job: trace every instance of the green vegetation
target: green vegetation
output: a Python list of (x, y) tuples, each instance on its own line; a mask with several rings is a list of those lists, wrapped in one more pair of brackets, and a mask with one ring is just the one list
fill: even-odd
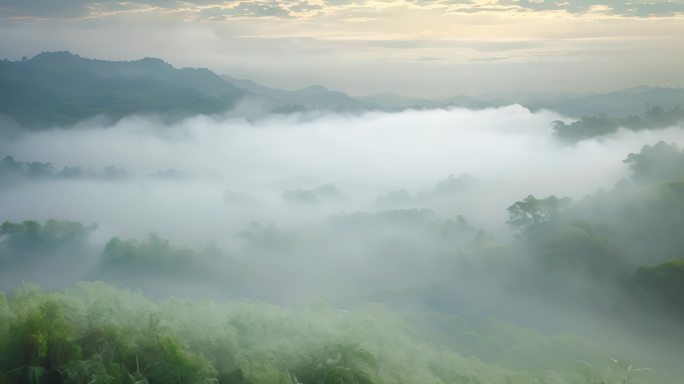
[(192, 271), (194, 264), (199, 262), (197, 253), (189, 248), (173, 247), (168, 240), (162, 239), (159, 235), (152, 233), (145, 239), (141, 241), (131, 240), (123, 240), (117, 237), (112, 238), (105, 246), (101, 256), (103, 268), (112, 271), (121, 270), (127, 273), (143, 272), (152, 269), (156, 270), (161, 273), (186, 274)]
[(559, 120), (553, 122), (553, 128), (556, 135), (565, 140), (578, 141), (584, 139), (605, 135), (616, 132), (620, 128), (631, 130), (662, 129), (675, 126), (684, 120), (684, 109), (679, 106), (667, 110), (657, 106), (648, 107), (644, 116), (638, 116), (632, 115), (625, 117), (610, 117), (605, 115), (585, 116), (578, 120), (569, 124)]
[(528, 296), (537, 298), (547, 306), (556, 306), (559, 302), (606, 316), (608, 322), (619, 322), (643, 333), (680, 340), (681, 332), (663, 328), (644, 329), (642, 324), (652, 322), (679, 322), (684, 313), (680, 304), (684, 285), (684, 275), (681, 261), (684, 238), (684, 179), (681, 179), (684, 168), (684, 153), (674, 145), (660, 142), (653, 146), (644, 146), (639, 153), (629, 155), (625, 161), (633, 172), (631, 180), (618, 183), (613, 190), (603, 191), (574, 202), (552, 196), (542, 199), (529, 196), (509, 207), (509, 225), (519, 230), (518, 245), (507, 251), (518, 255), (514, 260), (502, 259), (501, 271), (515, 269), (517, 276), (510, 280), (510, 287)]
[[(7, 383), (310, 383), (336, 384), (341, 383), (517, 383), (542, 382), (580, 383), (586, 371), (577, 367), (576, 361), (568, 361), (564, 370), (548, 371), (515, 371), (486, 364), (474, 357), (464, 357), (454, 349), (458, 344), (439, 347), (427, 342), (406, 322), (377, 306), (342, 311), (320, 303), (297, 309), (288, 309), (255, 302), (235, 301), (226, 303), (172, 299), (153, 301), (139, 294), (100, 283), (83, 283), (62, 293), (47, 293), (34, 286), (24, 286), (0, 298), (0, 381)], [(604, 355), (596, 354), (593, 346), (561, 339), (551, 340), (537, 334), (493, 321), (477, 325), (477, 332), (499, 340), (497, 353), (513, 355), (522, 347), (506, 340), (525, 340), (525, 349), (532, 351), (550, 343), (556, 348), (581, 348), (574, 352), (596, 364), (612, 364)], [(591, 369), (588, 374), (599, 376), (602, 371)], [(612, 379), (607, 383), (638, 382)], [(557, 381), (544, 381), (547, 376), (555, 376)], [(458, 328), (467, 329), (469, 324), (461, 322)], [(630, 368), (621, 364), (623, 372)]]
[[(247, 80), (218, 75), (205, 68), (175, 68), (160, 59), (148, 58), (132, 61), (112, 61), (88, 59), (68, 52), (45, 52), (28, 59), (17, 61), (0, 60), (0, 113), (17, 122), (22, 129), (41, 130), (52, 127), (66, 127), (100, 115), (113, 121), (132, 114), (160, 114), (164, 120), (173, 121), (198, 114), (218, 114), (232, 108), (245, 96), (253, 96), (270, 112), (282, 114), (317, 109), (346, 111), (423, 109), (460, 107), (478, 109), (520, 104), (532, 110), (552, 110), (580, 120), (568, 124), (560, 120), (553, 123), (557, 136), (563, 139), (575, 141), (612, 133), (621, 127), (633, 130), (666, 128), (684, 120), (684, 91), (679, 88), (639, 87), (602, 94), (565, 95), (553, 93), (517, 92), (476, 96), (459, 96), (438, 100), (413, 99), (391, 94), (383, 94), (366, 97), (352, 97), (340, 91), (330, 90), (318, 85), (294, 91), (269, 88)], [(649, 106), (643, 116), (638, 116), (644, 105)], [(12, 125), (4, 120), (2, 128)]]
[(176, 69), (161, 60), (149, 58), (130, 62), (116, 62), (86, 59), (67, 52), (50, 52), (40, 54), (28, 60), (15, 62), (0, 61), (0, 111), (29, 129), (35, 130), (53, 126), (72, 125), (82, 120), (101, 115), (114, 119), (137, 113), (161, 113), (173, 119), (201, 113), (205, 114), (220, 113), (233, 106), (243, 92), (226, 82), (209, 70), (188, 68)]
[(639, 298), (657, 309), (675, 312), (684, 317), (684, 302), (682, 298), (684, 295), (684, 259), (673, 259), (657, 265), (645, 265), (638, 268), (630, 278), (630, 284)]
[(645, 182), (660, 182), (680, 179), (684, 177), (684, 153), (680, 151), (676, 145), (666, 143), (661, 141), (652, 146), (644, 146), (639, 154), (629, 154), (623, 162), (629, 165), (634, 180)]
[[(143, 239), (112, 238), (97, 244), (90, 239), (97, 226), (68, 221), (7, 221), (0, 225), (0, 284), (8, 293), (0, 295), (0, 383), (189, 383), (382, 384), (387, 383), (580, 384), (670, 383), (682, 374), (678, 361), (671, 360), (684, 342), (682, 296), (684, 292), (684, 179), (684, 154), (676, 145), (659, 142), (625, 158), (632, 177), (607, 190), (579, 199), (528, 196), (508, 206), (509, 223), (514, 235), (505, 243), (458, 215), (445, 219), (432, 209), (404, 209), (333, 214), (311, 234), (270, 224), (253, 223), (236, 235), (231, 249), (177, 245), (153, 232)], [(342, 196), (332, 184), (309, 190), (320, 201)], [(47, 290), (23, 284), (21, 280), (40, 281)], [(635, 335), (631, 345), (622, 345), (624, 334)], [(457, 185), (456, 178), (450, 176), (445, 183)], [(635, 368), (630, 362), (654, 369)], [(77, 283), (82, 280), (105, 282)]]
[(508, 207), (509, 217), (508, 223), (512, 228), (521, 229), (537, 226), (548, 223), (556, 219), (563, 209), (567, 208), (571, 204), (571, 199), (567, 198), (558, 198), (555, 196), (550, 196), (543, 199), (538, 199), (530, 195), (523, 200), (519, 201)]
[(59, 172), (50, 162), (26, 161), (20, 161), (16, 160), (11, 156), (5, 156), (0, 163), (0, 187), (4, 184), (10, 185), (15, 181), (23, 179), (48, 178), (59, 178), (63, 179), (86, 178), (111, 179), (121, 179), (127, 176), (127, 171), (123, 168), (112, 166), (105, 167), (101, 172), (97, 172), (85, 169), (79, 166), (64, 166)]
[(94, 225), (86, 226), (80, 223), (71, 221), (63, 221), (49, 220), (44, 224), (34, 221), (25, 221), (20, 223), (4, 222), (0, 227), (0, 266), (8, 267), (17, 264), (28, 263), (37, 259), (44, 259), (50, 256), (59, 254), (72, 256), (82, 254), (87, 245), (87, 237), (98, 227)]

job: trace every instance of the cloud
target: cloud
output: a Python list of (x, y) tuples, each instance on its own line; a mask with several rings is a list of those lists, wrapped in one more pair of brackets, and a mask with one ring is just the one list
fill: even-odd
[(201, 0), (178, 1), (140, 0), (124, 2), (109, 0), (69, 0), (61, 2), (34, 0), (27, 1), (3, 0), (0, 3), (0, 15), (9, 18), (51, 18), (55, 19), (68, 18), (85, 18), (110, 16), (122, 13), (141, 11), (156, 13), (166, 13), (173, 12), (183, 14), (190, 14), (202, 19), (218, 20), (239, 17), (253, 18), (268, 17), (289, 17), (291, 12), (308, 12), (321, 7), (304, 0), (300, 1), (266, 0), (225, 0), (221, 1)]
[(206, 19), (214, 21), (224, 20), (239, 17), (251, 18), (270, 17), (284, 18), (291, 17), (290, 11), (277, 1), (267, 2), (251, 2), (243, 1), (229, 7), (221, 6), (213, 6), (209, 8), (204, 8), (199, 12), (198, 17), (202, 19)]
[(558, 10), (576, 14), (583, 14), (598, 10), (602, 10), (608, 14), (624, 16), (637, 17), (671, 16), (684, 14), (684, 1), (678, 0), (633, 1), (607, 0), (547, 0), (543, 1), (533, 0), (500, 0), (498, 3), (518, 6), (521, 10), (530, 11), (556, 11)]
[(47, 18), (61, 18), (80, 17), (90, 14), (90, 9), (89, 5), (95, 3), (87, 0), (68, 0), (59, 2), (44, 0), (30, 0), (26, 1), (18, 0), (2, 0), (0, 3), (0, 16), (9, 17), (24, 17)]
[(573, 14), (584, 14), (602, 10), (606, 14), (630, 17), (664, 17), (684, 14), (684, 1), (680, 0), (623, 1), (605, 0), (498, 0), (486, 1), (464, 0), (444, 0), (428, 1), (424, 0), (384, 1), (333, 0), (321, 1), (293, 0), (196, 0), (178, 1), (136, 0), (124, 2), (111, 0), (69, 0), (57, 2), (48, 0), (1, 0), (0, 5), (0, 16), (12, 18), (75, 18), (105, 16), (118, 13), (143, 10), (148, 11), (189, 13), (201, 18), (219, 20), (237, 17), (255, 18), (266, 17), (290, 17), (294, 13), (305, 13), (335, 9), (364, 9), (381, 13), (386, 7), (397, 7), (431, 9), (441, 9), (447, 12), (465, 13), (534, 12), (562, 11)]
[(684, 0), (624, 3), (589, 1), (580, 2), (491, 0), (485, 1), (424, 1), (222, 0), (161, 1), (157, 0), (101, 1), (69, 0), (63, 2), (0, 0), (0, 50), (8, 58), (17, 59), (44, 51), (68, 50), (90, 57), (130, 60), (148, 56), (162, 58), (179, 66), (204, 67), (236, 77), (247, 78), (275, 88), (300, 89), (317, 83), (355, 95), (389, 92), (424, 98), (439, 98), (512, 89), (588, 91), (603, 92), (645, 84), (666, 86), (681, 85), (680, 69), (684, 60), (680, 39), (683, 16), (677, 16)]
[(476, 13), (481, 12), (534, 12), (561, 11), (573, 14), (585, 14), (595, 12), (601, 12), (612, 15), (631, 17), (664, 17), (684, 14), (684, 1), (678, 0), (632, 1), (610, 0), (504, 0), (482, 1), (456, 0), (427, 1), (421, 0), (412, 0), (411, 3), (421, 6), (442, 7), (452, 12)]
[[(10, 153), (17, 158), (52, 163), (57, 170), (67, 165), (101, 169), (112, 163), (129, 170), (130, 178), (116, 181), (100, 179), (39, 179), (0, 189), (0, 209), (8, 220), (60, 218), (99, 223), (106, 233), (128, 237), (139, 236), (152, 229), (177, 239), (206, 241), (224, 238), (245, 228), (250, 222), (275, 223), (284, 229), (298, 226), (316, 225), (330, 215), (380, 209), (429, 208), (448, 218), (461, 213), (478, 227), (505, 228), (506, 207), (528, 194), (570, 196), (577, 199), (600, 188), (610, 188), (629, 172), (622, 160), (630, 153), (638, 152), (643, 145), (663, 140), (683, 145), (681, 128), (658, 131), (620, 132), (595, 140), (587, 140), (571, 145), (555, 140), (550, 123), (562, 117), (552, 112), (531, 112), (517, 105), (477, 111), (464, 109), (409, 111), (398, 113), (367, 113), (356, 115), (322, 113), (267, 116), (250, 122), (237, 117), (213, 118), (198, 116), (170, 126), (146, 117), (128, 117), (110, 128), (82, 125), (81, 129), (30, 134), (0, 143), (0, 153)], [(182, 170), (191, 177), (156, 177), (157, 171), (168, 169)]]
[[(570, 145), (554, 139), (550, 123), (561, 116), (549, 111), (532, 112), (517, 105), (485, 110), (443, 109), (381, 113), (344, 114), (323, 112), (265, 116), (258, 119), (198, 116), (170, 125), (157, 118), (131, 116), (108, 128), (95, 121), (84, 122), (77, 129), (34, 132), (0, 142), (0, 153), (12, 152), (18, 158), (52, 163), (57, 169), (65, 164), (84, 165), (94, 169), (117, 163), (139, 176), (122, 180), (41, 178), (0, 188), (0, 211), (4, 220), (19, 222), (32, 218), (40, 222), (52, 218), (99, 224), (99, 229), (89, 236), (95, 249), (124, 260), (133, 256), (131, 267), (144, 273), (136, 275), (120, 270), (125, 284), (166, 294), (205, 294), (253, 297), (286, 303), (313, 293), (325, 297), (352, 297), (359, 293), (412, 290), (416, 287), (440, 287), (451, 308), (510, 314), (550, 313), (549, 305), (530, 308), (527, 275), (554, 279), (541, 264), (538, 276), (536, 259), (527, 259), (525, 247), (504, 247), (513, 236), (506, 224), (508, 206), (528, 196), (571, 196), (576, 202), (600, 188), (608, 190), (629, 173), (629, 165), (649, 171), (671, 162), (672, 149), (661, 144), (623, 164), (624, 157), (660, 140), (684, 144), (681, 126), (659, 131), (624, 131)], [(69, 281), (92, 269), (78, 262), (80, 269), (66, 265), (63, 258), (54, 258), (58, 266), (39, 264), (54, 280)], [(600, 197), (596, 217), (620, 218), (628, 227), (637, 220), (611, 214), (616, 198), (608, 201)], [(182, 169), (193, 176), (161, 178), (151, 174), (159, 169)], [(580, 279), (574, 280), (583, 292), (602, 292)], [(406, 301), (434, 302), (420, 291)], [(524, 282), (521, 289), (508, 290), (514, 277)], [(591, 260), (596, 253), (582, 249), (581, 260)], [(177, 272), (197, 276), (177, 282)], [(10, 272), (11, 279), (24, 280), (26, 275)], [(563, 311), (544, 321), (567, 318)], [(654, 228), (647, 236), (671, 233)], [(663, 211), (659, 208), (652, 212), (659, 223)], [(592, 228), (581, 228), (573, 233), (584, 234)], [(178, 264), (166, 264), (169, 259), (180, 259)], [(152, 230), (160, 236), (146, 236)]]

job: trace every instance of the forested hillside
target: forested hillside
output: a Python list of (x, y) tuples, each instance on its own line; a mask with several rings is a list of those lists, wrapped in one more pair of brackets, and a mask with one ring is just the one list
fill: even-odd
[(200, 113), (209, 114), (223, 112), (233, 106), (245, 92), (232, 86), (207, 69), (184, 68), (179, 70), (159, 59), (147, 58), (135, 61), (121, 62), (87, 59), (68, 52), (46, 52), (22, 61), (0, 61), (0, 111), (29, 129), (39, 129), (54, 126), (71, 125), (81, 120), (102, 115), (114, 119), (137, 113), (158, 113), (177, 118)]
[[(509, 205), (509, 225), (518, 234), (509, 242), (500, 242), (462, 217), (444, 219), (431, 209), (404, 209), (332, 215), (317, 233), (289, 233), (272, 226), (254, 224), (237, 235), (236, 249), (180, 247), (154, 233), (139, 241), (112, 237), (102, 248), (90, 240), (98, 227), (70, 221), (6, 222), (0, 227), (0, 275), (6, 291), (0, 304), (1, 379), (8, 383), (148, 382), (295, 383), (392, 383), (396, 382), (447, 383), (644, 383), (669, 382), (680, 374), (674, 353), (684, 340), (680, 324), (684, 311), (679, 299), (683, 293), (684, 153), (676, 146), (661, 142), (625, 157), (632, 176), (610, 190), (597, 192), (577, 201), (568, 198), (531, 196)], [(359, 250), (375, 250), (365, 259), (318, 264), (311, 275), (309, 252), (324, 260), (328, 235)], [(248, 299), (282, 302), (294, 292), (307, 292), (317, 286), (318, 295), (285, 307)], [(39, 281), (57, 292), (46, 292), (21, 281)], [(578, 337), (557, 332), (578, 329)], [(82, 280), (102, 280), (106, 283), (74, 283)], [(321, 291), (321, 280), (335, 289)], [(186, 299), (210, 296), (218, 301)], [(143, 290), (137, 292), (107, 284)]]

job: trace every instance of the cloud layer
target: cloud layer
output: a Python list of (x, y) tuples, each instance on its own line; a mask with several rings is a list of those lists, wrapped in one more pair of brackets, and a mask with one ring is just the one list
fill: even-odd
[(540, 12), (557, 11), (573, 14), (602, 13), (619, 16), (634, 17), (657, 17), (681, 15), (684, 11), (684, 2), (676, 0), (638, 1), (631, 2), (607, 0), (573, 0), (569, 1), (553, 0), (542, 1), (526, 0), (441, 0), (434, 1), (416, 0), (389, 1), (385, 0), (201, 0), (177, 1), (139, 0), (125, 2), (112, 0), (72, 0), (60, 2), (35, 0), (28, 1), (4, 0), (0, 4), (0, 15), (7, 17), (64, 18), (104, 17), (119, 13), (136, 12), (170, 12), (193, 14), (198, 18), (217, 20), (246, 17), (299, 17), (313, 14), (321, 15), (342, 9), (353, 10), (378, 11), (390, 7), (403, 7), (417, 9), (434, 9), (450, 13)]
[(232, 236), (253, 222), (275, 222), (287, 228), (314, 225), (334, 214), (401, 208), (429, 208), (446, 217), (462, 214), (476, 225), (504, 231), (507, 206), (531, 193), (542, 197), (551, 194), (580, 198), (601, 188), (609, 189), (629, 172), (622, 161), (626, 156), (662, 139), (683, 144), (680, 127), (661, 131), (621, 132), (598, 140), (586, 140), (572, 146), (555, 140), (549, 123), (560, 117), (552, 112), (532, 113), (518, 105), (503, 108), (475, 111), (460, 109), (373, 113), (359, 115), (311, 114), (266, 117), (252, 122), (243, 119), (196, 117), (169, 127), (149, 117), (130, 117), (109, 128), (94, 128), (85, 121), (82, 129), (36, 133), (0, 143), (0, 153), (22, 161), (50, 162), (57, 170), (66, 165), (100, 169), (112, 166), (127, 169), (127, 179), (47, 179), (15, 184), (0, 190), (0, 208), (11, 220), (60, 218), (99, 223), (108, 235), (140, 236), (151, 230), (189, 241), (210, 241)]

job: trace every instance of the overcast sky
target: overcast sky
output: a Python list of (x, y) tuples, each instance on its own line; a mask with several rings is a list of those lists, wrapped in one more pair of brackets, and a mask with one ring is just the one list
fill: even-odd
[(102, 0), (0, 0), (0, 57), (12, 59), (34, 55), (42, 51), (68, 50), (86, 57), (129, 60), (149, 56), (162, 58), (175, 66), (207, 67), (217, 72), (251, 79), (275, 87), (296, 88), (320, 84), (356, 95), (391, 92), (412, 96), (438, 97), (519, 89), (540, 90), (606, 91), (640, 85), (684, 86), (684, 0), (617, 1), (607, 0), (230, 0), (134, 0), (124, 1)]

